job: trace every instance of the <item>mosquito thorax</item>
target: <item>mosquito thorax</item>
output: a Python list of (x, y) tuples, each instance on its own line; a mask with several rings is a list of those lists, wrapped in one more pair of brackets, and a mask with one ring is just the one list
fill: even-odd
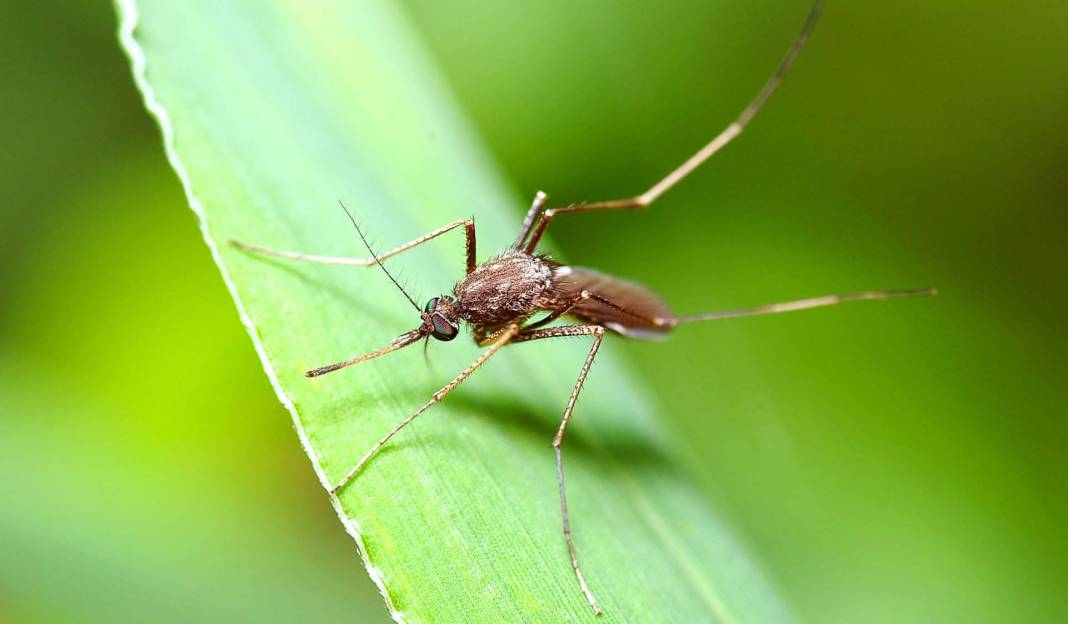
[(480, 265), (463, 279), (456, 287), (454, 292), (461, 317), (472, 324), (491, 327), (496, 327), (527, 317), (538, 310), (545, 301), (545, 296), (552, 289), (553, 263), (543, 258), (521, 252), (509, 251)]
[(455, 338), (459, 332), (459, 325), (457, 319), (455, 300), (451, 297), (442, 295), (429, 300), (424, 307), (422, 315), (425, 331), (436, 339), (443, 341), (449, 341)]

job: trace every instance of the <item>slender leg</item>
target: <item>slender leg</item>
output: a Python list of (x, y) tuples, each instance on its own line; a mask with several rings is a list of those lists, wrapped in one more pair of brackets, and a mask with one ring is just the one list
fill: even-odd
[(658, 327), (668, 326), (672, 325), (672, 319), (667, 319), (660, 317), (648, 316), (632, 310), (626, 307), (616, 303), (602, 296), (595, 294), (591, 294), (590, 298), (619, 311), (646, 324)]
[[(489, 331), (483, 328), (477, 327), (474, 328), (474, 337), (477, 346), (482, 347), (494, 344), (504, 332), (508, 331), (511, 325), (502, 330), (500, 329), (493, 331)], [(522, 327), (519, 328), (519, 334), (523, 331)]]
[(538, 191), (535, 196), (531, 206), (525, 218), (519, 235), (513, 246), (514, 250), (522, 247), (524, 241), (529, 234), (535, 220), (545, 205), (548, 198), (544, 192)]
[[(466, 233), (466, 254), (467, 272), (470, 273), (475, 268), (476, 248), (475, 227), (473, 219), (462, 219), (449, 224), (420, 237), (377, 255), (379, 260), (385, 260), (433, 239), (454, 229), (461, 226), (465, 227)], [(232, 239), (228, 242), (233, 246), (243, 250), (270, 256), (335, 265), (360, 266), (374, 266), (377, 261), (373, 258), (355, 258), (314, 255), (288, 251), (271, 249), (245, 243)]]
[(937, 290), (933, 288), (920, 288), (904, 290), (868, 291), (836, 295), (831, 295), (755, 307), (713, 312), (676, 317), (672, 319), (660, 319), (663, 323), (673, 326), (684, 323), (786, 312), (833, 305), (852, 301), (885, 299), (899, 297), (922, 296), (932, 296), (937, 294)]
[(542, 319), (523, 327), (524, 334), (529, 331), (543, 326), (566, 314), (581, 302), (591, 298), (601, 299), (587, 290), (583, 290)]
[(605, 328), (595, 325), (585, 326), (565, 326), (524, 331), (513, 338), (513, 342), (521, 342), (556, 337), (590, 335), (594, 337), (594, 342), (583, 365), (564, 412), (562, 420), (552, 443), (555, 454), (562, 518), (562, 527), (572, 566), (581, 590), (596, 614), (600, 614), (601, 610), (587, 583), (581, 570), (574, 545), (570, 526), (561, 448), (566, 428), (571, 418), (575, 405), (603, 338)]
[(937, 294), (936, 288), (919, 288), (903, 290), (866, 291), (844, 294), (837, 294), (754, 307), (674, 317), (658, 317), (641, 314), (598, 294), (584, 291), (578, 295), (567, 305), (562, 307), (544, 319), (525, 327), (523, 332), (513, 341), (523, 341), (526, 331), (547, 323), (568, 312), (582, 300), (592, 299), (621, 312), (648, 326), (669, 328), (685, 323), (787, 312), (827, 306), (856, 301), (918, 296), (932, 296)]
[(429, 336), (428, 332), (421, 327), (399, 336), (386, 346), (370, 352), (342, 361), (307, 371), (304, 376), (311, 378), (315, 377), (382, 356), (410, 345)]
[[(551, 312), (549, 315), (542, 319), (521, 327), (520, 336), (530, 335), (532, 330), (539, 328), (555, 320), (568, 312), (576, 306), (580, 302), (590, 298), (597, 297), (586, 290), (583, 290)], [(475, 327), (474, 334), (475, 341), (478, 346), (485, 346), (492, 343), (499, 334), (488, 331), (483, 328)]]
[(430, 399), (388, 433), (374, 445), (331, 491), (334, 495), (353, 479), (370, 459), (372, 459), (391, 438), (434, 404), (440, 401), (517, 335), (520, 331), (518, 325), (510, 325), (496, 335), (490, 347), (469, 366), (455, 378), (432, 395)]
[[(536, 334), (536, 332), (531, 331), (550, 323), (571, 310), (582, 301), (596, 297), (587, 290), (583, 290), (553, 311), (547, 316), (540, 320), (522, 327), (519, 336), (512, 341), (532, 340), (537, 338), (519, 338)], [(499, 334), (488, 332), (480, 328), (475, 328), (475, 341), (478, 346), (485, 346), (493, 342)], [(576, 335), (586, 335), (584, 332)]]
[[(823, 0), (816, 0), (800, 32), (773, 76), (768, 80), (758, 94), (735, 120), (690, 158), (645, 192), (634, 197), (546, 210), (531, 234), (533, 210), (529, 213), (521, 235), (515, 247), (522, 248), (528, 253), (533, 252), (550, 221), (558, 214), (602, 210), (637, 209), (646, 207), (719, 151), (741, 133), (747, 125), (781, 83), (784, 76), (793, 63), (815, 25), (822, 10)], [(529, 233), (530, 237), (524, 248), (523, 243)]]

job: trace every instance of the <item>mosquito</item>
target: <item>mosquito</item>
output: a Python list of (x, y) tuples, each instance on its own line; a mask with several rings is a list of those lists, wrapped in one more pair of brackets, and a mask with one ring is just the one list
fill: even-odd
[[(331, 490), (334, 495), (346, 486), (392, 437), (449, 394), (506, 345), (562, 337), (589, 337), (592, 341), (552, 441), (555, 457), (564, 538), (574, 574), (581, 590), (596, 615), (602, 612), (580, 567), (569, 520), (561, 447), (575, 406), (606, 331), (634, 340), (661, 337), (683, 324), (720, 319), (777, 313), (832, 305), (844, 302), (937, 294), (934, 288), (870, 291), (824, 296), (749, 308), (676, 316), (657, 295), (640, 285), (585, 268), (563, 264), (537, 252), (538, 245), (551, 222), (558, 216), (583, 212), (644, 209), (738, 136), (777, 88), (811, 32), (821, 12), (823, 0), (816, 2), (776, 72), (738, 117), (693, 156), (639, 196), (546, 209), (548, 195), (538, 191), (514, 243), (497, 256), (479, 265), (476, 259), (476, 236), (474, 219), (460, 219), (383, 253), (375, 254), (349, 210), (341, 204), (371, 257), (364, 259), (313, 255), (270, 249), (231, 240), (231, 244), (249, 252), (325, 264), (379, 267), (420, 315), (420, 324), (377, 350), (306, 372), (306, 377), (315, 377), (382, 356), (423, 340), (451, 341), (458, 336), (462, 322), (470, 325), (476, 344), (487, 349), (471, 364), (377, 442)], [(462, 226), (466, 234), (466, 276), (454, 286), (451, 294), (441, 294), (420, 307), (389, 271), (383, 262)], [(549, 325), (565, 316), (578, 324)]]

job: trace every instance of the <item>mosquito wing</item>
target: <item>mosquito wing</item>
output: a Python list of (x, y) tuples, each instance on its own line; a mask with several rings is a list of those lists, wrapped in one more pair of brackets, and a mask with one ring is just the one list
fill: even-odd
[(556, 282), (561, 298), (567, 298), (585, 290), (604, 298), (633, 314), (628, 313), (592, 299), (581, 302), (570, 311), (569, 315), (584, 322), (598, 324), (629, 338), (648, 339), (661, 337), (671, 330), (671, 325), (655, 325), (651, 319), (673, 319), (673, 313), (657, 295), (640, 285), (582, 267), (561, 266), (555, 270)]

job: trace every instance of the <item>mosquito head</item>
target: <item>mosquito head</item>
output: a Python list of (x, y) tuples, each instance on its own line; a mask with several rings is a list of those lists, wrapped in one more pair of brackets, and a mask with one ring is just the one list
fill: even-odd
[(423, 324), (421, 329), (438, 340), (449, 341), (455, 338), (459, 332), (458, 312), (455, 300), (451, 297), (443, 295), (429, 300), (424, 307), (422, 314)]

